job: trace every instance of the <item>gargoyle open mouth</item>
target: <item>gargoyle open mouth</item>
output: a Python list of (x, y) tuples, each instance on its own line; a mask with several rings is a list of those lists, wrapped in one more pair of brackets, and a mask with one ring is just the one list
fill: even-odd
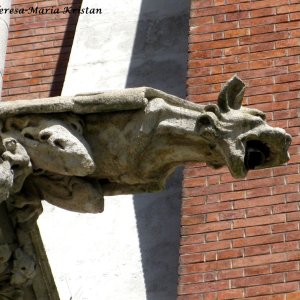
[(254, 169), (257, 167), (262, 165), (268, 161), (270, 157), (270, 151), (269, 147), (265, 144), (258, 140), (251, 140), (246, 142), (246, 146), (244, 162), (245, 168), (248, 170)]

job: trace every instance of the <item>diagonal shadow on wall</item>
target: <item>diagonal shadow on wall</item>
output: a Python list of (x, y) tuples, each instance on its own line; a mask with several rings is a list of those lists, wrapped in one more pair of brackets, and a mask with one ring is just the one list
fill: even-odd
[[(49, 96), (52, 97), (61, 95), (62, 90), (66, 74), (71, 51), (76, 29), (76, 26), (79, 18), (79, 14), (73, 13), (68, 14), (68, 18), (62, 43), (60, 50), (59, 56), (54, 74)], [(71, 9), (76, 9), (81, 8), (82, 0), (73, 0), (70, 4)]]
[[(186, 94), (186, 78), (188, 42), (189, 1), (167, 0), (143, 0), (141, 5), (140, 16), (137, 27), (135, 40), (126, 87), (150, 86), (184, 98)], [(180, 223), (182, 172), (182, 168), (178, 168), (168, 181), (165, 191), (159, 193), (134, 195), (134, 206), (135, 210), (146, 290), (148, 300), (174, 300), (177, 296), (177, 288), (180, 232)]]

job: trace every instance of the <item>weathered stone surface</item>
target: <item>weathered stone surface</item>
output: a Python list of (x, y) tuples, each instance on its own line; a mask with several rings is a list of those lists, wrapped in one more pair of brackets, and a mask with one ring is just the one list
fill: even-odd
[[(282, 129), (270, 127), (266, 122), (264, 114), (258, 110), (242, 107), (242, 102), (245, 86), (239, 78), (233, 77), (223, 88), (218, 99), (218, 103), (204, 106), (191, 103), (152, 88), (140, 88), (70, 97), (59, 97), (41, 100), (7, 102), (0, 105), (2, 149), (1, 177), (0, 177), (2, 201), (10, 194), (15, 201), (8, 202), (19, 223), (28, 223), (30, 218), (24, 217), (24, 207), (34, 221), (41, 211), (40, 200), (46, 200), (60, 207), (80, 212), (101, 212), (103, 208), (103, 195), (109, 195), (155, 191), (163, 188), (166, 179), (176, 166), (193, 161), (204, 162), (215, 168), (227, 165), (234, 177), (245, 177), (249, 169), (275, 166), (287, 162), (289, 157), (287, 151), (292, 138)], [(30, 193), (30, 197), (23, 196)]]

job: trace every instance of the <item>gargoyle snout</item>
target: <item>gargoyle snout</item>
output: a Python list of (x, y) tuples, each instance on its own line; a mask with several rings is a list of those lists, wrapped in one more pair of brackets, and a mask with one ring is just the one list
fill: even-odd
[(290, 146), (292, 141), (292, 139), (291, 135), (287, 134), (285, 134), (285, 143), (287, 150)]
[[(85, 176), (91, 174), (95, 169), (95, 164), (90, 154), (89, 148), (86, 142), (79, 133), (63, 123), (55, 120), (48, 121), (48, 119), (37, 126), (25, 128), (22, 132), (23, 137), (22, 142), (26, 147), (27, 151), (32, 158), (33, 168), (36, 170), (41, 170), (58, 173), (62, 175), (77, 176)], [(47, 155), (40, 155), (47, 152)]]
[(271, 167), (286, 163), (289, 159), (288, 149), (291, 144), (292, 139), (290, 135), (286, 133), (283, 129), (278, 128), (274, 128), (270, 131), (267, 131), (263, 133), (255, 138), (247, 140), (244, 145), (245, 145), (245, 149), (244, 164), (246, 170), (250, 170), (263, 167)]

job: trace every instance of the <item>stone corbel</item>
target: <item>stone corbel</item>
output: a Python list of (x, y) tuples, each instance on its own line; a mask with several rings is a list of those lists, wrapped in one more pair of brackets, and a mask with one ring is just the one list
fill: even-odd
[(17, 245), (0, 244), (0, 283), (5, 281), (7, 289), (0, 292), (9, 294), (12, 299), (18, 299), (17, 294), (12, 297), (10, 293), (20, 293), (23, 287), (30, 283), (34, 275), (35, 253), (31, 244), (27, 242), (28, 236), (42, 210), (41, 200), (45, 200), (59, 207), (77, 212), (96, 213), (102, 212), (104, 207), (104, 196), (108, 195), (156, 191), (162, 189), (167, 178), (177, 166), (193, 161), (204, 162), (215, 168), (226, 165), (234, 177), (245, 177), (248, 170), (276, 166), (287, 162), (289, 158), (287, 151), (292, 139), (283, 129), (270, 127), (266, 122), (264, 114), (259, 110), (242, 107), (242, 103), (245, 85), (236, 75), (223, 88), (216, 104), (198, 105), (150, 88), (141, 88), (69, 97), (60, 97), (27, 101), (18, 101), (0, 104), (0, 202), (5, 202), (17, 234)]

